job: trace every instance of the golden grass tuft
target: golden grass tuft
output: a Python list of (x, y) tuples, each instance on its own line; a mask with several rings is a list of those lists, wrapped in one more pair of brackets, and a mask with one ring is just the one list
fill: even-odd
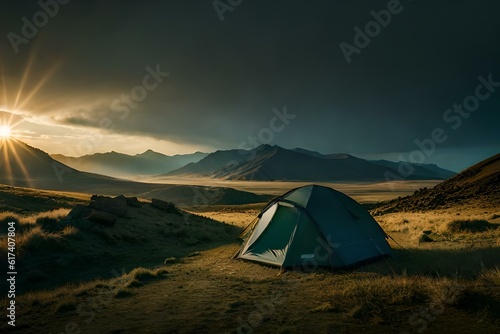
[(69, 209), (61, 208), (53, 210), (42, 212), (22, 218), (21, 222), (25, 224), (34, 224), (36, 223), (38, 219), (45, 218), (60, 219), (66, 217), (70, 211)]
[(480, 276), (481, 279), (486, 281), (491, 284), (496, 286), (500, 286), (500, 267), (497, 267), (493, 268), (487, 269), (482, 272)]
[(127, 275), (127, 276), (135, 280), (140, 280), (138, 281), (144, 280), (165, 277), (168, 272), (166, 268), (150, 269), (148, 269), (143, 267), (139, 267), (134, 269)]
[(0, 212), (0, 222), (14, 221), (22, 225), (32, 225), (36, 224), (37, 220), (45, 218), (60, 219), (68, 215), (70, 209), (60, 208), (58, 209), (41, 212), (35, 214), (27, 215), (23, 215), (16, 213), (8, 211)]
[(55, 245), (57, 245), (56, 237), (42, 230), (42, 227), (37, 226), (17, 236), (17, 248), (20, 252), (41, 250), (42, 249), (44, 250), (53, 249)]

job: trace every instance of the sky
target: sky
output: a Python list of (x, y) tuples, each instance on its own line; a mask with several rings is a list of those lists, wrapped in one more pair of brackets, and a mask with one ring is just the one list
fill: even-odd
[(367, 158), (432, 163), (457, 171), (500, 151), (499, 111), (500, 99), (500, 2), (496, 1), (301, 1), (194, 0), (174, 1), (85, 1), (49, 0), (20, 2), (11, 0), (0, 13), (0, 121), (16, 125), (12, 130), (13, 136), (47, 152), (73, 156), (112, 151), (134, 154), (150, 149), (167, 154), (254, 147), (260, 144), (280, 145), (286, 148), (300, 147), (325, 153), (344, 152)]

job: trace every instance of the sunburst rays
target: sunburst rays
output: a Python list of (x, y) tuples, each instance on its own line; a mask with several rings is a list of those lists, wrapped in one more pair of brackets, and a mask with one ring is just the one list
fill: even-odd
[(17, 184), (16, 176), (15, 170), (19, 170), (22, 175), (22, 180), (29, 187), (33, 187), (32, 177), (29, 173), (28, 169), (24, 162), (22, 161), (20, 152), (18, 152), (18, 148), (22, 149), (31, 154), (33, 153), (23, 146), (23, 143), (18, 142), (15, 138), (0, 138), (0, 154), (3, 158), (3, 162), (0, 164), (5, 171), (6, 181), (11, 184)]
[[(45, 85), (63, 63), (62, 60), (57, 60), (43, 72), (33, 75), (33, 69), (36, 65), (36, 55), (38, 47), (36, 45), (30, 54), (25, 66), (19, 83), (17, 89), (11, 89), (12, 86), (7, 83), (8, 78), (3, 65), (2, 59), (0, 57), (0, 79), (2, 82), (0, 86), (1, 94), (0, 109), (11, 113), (12, 114), (21, 115), (25, 114), (25, 110), (36, 111), (37, 108), (30, 105), (29, 104)], [(13, 129), (24, 121), (22, 120), (12, 124), (12, 116), (9, 124), (0, 124), (0, 126), (8, 126)], [(39, 100), (37, 105), (41, 104)]]
[(6, 177), (6, 181), (10, 183), (17, 183), (17, 178), (22, 178), (25, 184), (30, 187), (33, 186), (32, 181), (32, 177), (29, 173), (29, 169), (21, 157), (26, 156), (25, 151), (29, 154), (33, 154), (24, 144), (15, 138), (18, 133), (15, 128), (25, 121), (22, 117), (18, 118), (17, 116), (22, 116), (26, 110), (35, 111), (30, 104), (34, 98), (46, 84), (62, 63), (61, 61), (57, 62), (41, 74), (33, 75), (33, 69), (36, 65), (36, 47), (34, 47), (27, 61), (17, 88), (10, 88), (13, 86), (6, 81), (11, 80), (5, 70), (2, 59), (0, 57), (0, 111), (8, 112), (0, 118), (0, 168)]

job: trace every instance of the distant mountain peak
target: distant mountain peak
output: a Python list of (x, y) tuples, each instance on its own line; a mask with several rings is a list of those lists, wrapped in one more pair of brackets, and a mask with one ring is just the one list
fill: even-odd
[(254, 149), (258, 151), (269, 150), (275, 148), (282, 148), (276, 145), (264, 144), (262, 144), (258, 146), (254, 148)]
[(138, 156), (155, 155), (164, 155), (164, 154), (151, 150), (153, 149), (149, 149), (147, 150), (142, 153), (137, 154), (134, 156)]
[(135, 178), (150, 175), (157, 175), (180, 168), (192, 162), (197, 162), (207, 154), (201, 153), (170, 156), (148, 149), (142, 153), (130, 155), (114, 151), (103, 153), (98, 153), (70, 159), (62, 155), (53, 155), (53, 158), (65, 164), (83, 171), (118, 177)]

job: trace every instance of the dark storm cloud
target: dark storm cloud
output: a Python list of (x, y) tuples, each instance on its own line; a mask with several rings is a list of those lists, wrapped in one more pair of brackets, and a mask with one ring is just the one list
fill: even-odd
[[(32, 73), (33, 80), (42, 77), (47, 68), (59, 60), (63, 64), (29, 105), (38, 113), (46, 113), (59, 122), (98, 127), (104, 117), (111, 119), (113, 127), (110, 131), (148, 135), (169, 140), (208, 144), (221, 148), (234, 147), (267, 126), (273, 116), (272, 109), (286, 107), (298, 117), (274, 138), (274, 143), (290, 147), (300, 146), (327, 152), (341, 151), (371, 153), (409, 151), (415, 148), (414, 140), (427, 138), (435, 127), (448, 128), (448, 139), (442, 147), (500, 145), (498, 131), (500, 92), (494, 93), (454, 132), (442, 118), (445, 111), (475, 92), (479, 74), (486, 78), (491, 72), (495, 81), (500, 81), (500, 44), (499, 1), (470, 2), (466, 1), (401, 1), (401, 13), (392, 16), (390, 24), (381, 30), (360, 53), (352, 55), (352, 62), (348, 64), (339, 46), (342, 41), (354, 45), (355, 27), (362, 29), (373, 18), (369, 11), (387, 9), (388, 1), (367, 1), (362, 4), (342, 1), (244, 1), (220, 20), (210, 1), (153, 1), (145, 3), (120, 1), (69, 1), (27, 45), (19, 44), (19, 53), (14, 53), (6, 36), (8, 31), (20, 34), (23, 16), (30, 18), (41, 8), (34, 2), (28, 6), (17, 2), (2, 13), (1, 57), (5, 72), (14, 89), (19, 82), (19, 74), (31, 54), (37, 51)], [(158, 65), (170, 75), (122, 119), (111, 107), (112, 102), (142, 83), (148, 67)], [(80, 106), (71, 107), (72, 101), (87, 106), (83, 115)], [(37, 109), (36, 103), (51, 107)]]

